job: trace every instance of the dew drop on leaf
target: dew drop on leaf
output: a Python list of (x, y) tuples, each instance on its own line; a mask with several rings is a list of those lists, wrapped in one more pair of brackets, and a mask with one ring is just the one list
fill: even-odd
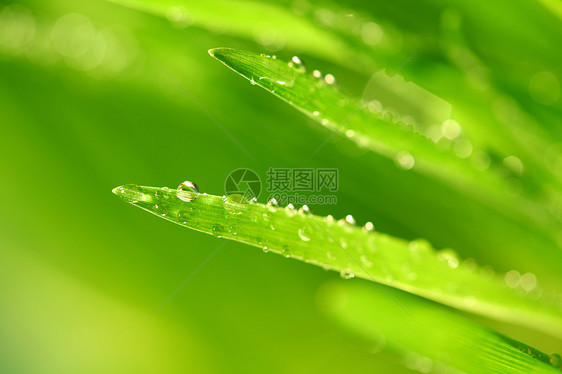
[(285, 210), (288, 216), (295, 216), (297, 212), (294, 206), (290, 202), (285, 208)]
[(447, 249), (443, 250), (441, 250), (437, 255), (438, 259), (446, 263), (449, 267), (453, 268), (457, 268), (459, 265), (459, 260), (457, 255), (454, 251)]
[(374, 231), (374, 226), (372, 222), (368, 222), (363, 226), (363, 230), (367, 232), (371, 232)]
[(561, 368), (562, 366), (562, 360), (561, 356), (555, 353), (554, 353), (549, 356), (549, 360), (551, 365), (557, 368)]
[(363, 266), (369, 268), (373, 266), (373, 263), (366, 257), (368, 256), (362, 255), (360, 258), (361, 262)]
[(326, 74), (324, 78), (324, 80), (327, 84), (332, 85), (333, 85), (337, 82), (336, 81), (335, 77), (331, 74)]
[(277, 208), (279, 207), (279, 204), (275, 198), (273, 198), (269, 200), (267, 204), (268, 207), (272, 207)]
[(212, 232), (215, 237), (220, 238), (221, 238), (224, 231), (223, 225), (217, 224), (212, 227)]
[(309, 207), (307, 205), (303, 205), (299, 210), (299, 214), (303, 215), (307, 215), (307, 216), (311, 215), (311, 211)]
[(519, 272), (515, 270), (511, 270), (506, 273), (504, 277), (504, 280), (507, 286), (511, 288), (515, 288), (518, 287), (521, 279), (521, 276)]
[(178, 186), (177, 191), (177, 197), (181, 200), (186, 202), (190, 202), (196, 199), (199, 194), (199, 190), (196, 184), (190, 181), (184, 181)]
[(350, 270), (346, 269), (342, 270), (341, 269), (340, 274), (341, 278), (346, 279), (351, 279), (355, 277), (354, 273)]
[(308, 231), (306, 227), (303, 227), (298, 230), (298, 234), (301, 240), (306, 241), (310, 241), (310, 237), (307, 236), (308, 232), (307, 234)]
[(288, 66), (298, 71), (303, 73), (306, 72), (306, 68), (303, 61), (298, 57), (294, 55), (288, 63)]
[(521, 276), (521, 278), (520, 285), (522, 289), (528, 292), (532, 290), (536, 287), (537, 283), (537, 281), (536, 276), (532, 273), (526, 273)]
[(166, 215), (168, 211), (168, 205), (165, 203), (154, 204), (156, 205), (154, 207), (156, 211), (158, 211), (161, 216), (166, 216)]
[(402, 168), (406, 170), (412, 169), (414, 167), (415, 161), (414, 157), (409, 153), (404, 151), (397, 153), (396, 160), (397, 164)]
[(194, 213), (190, 210), (181, 210), (180, 212), (179, 210), (177, 217), (180, 222), (185, 224), (192, 218), (193, 214)]

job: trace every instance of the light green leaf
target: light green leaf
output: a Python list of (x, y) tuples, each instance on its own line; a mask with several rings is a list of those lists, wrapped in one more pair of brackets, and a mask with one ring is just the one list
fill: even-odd
[[(553, 218), (547, 206), (521, 195), (505, 193), (511, 190), (506, 179), (488, 170), (479, 170), (468, 161), (457, 156), (451, 150), (438, 146), (431, 140), (415, 132), (403, 123), (395, 123), (378, 112), (370, 110), (368, 102), (364, 103), (344, 95), (335, 87), (324, 80), (318, 79), (297, 63), (291, 61), (287, 63), (269, 56), (227, 48), (219, 48), (208, 51), (212, 56), (242, 76), (280, 98), (330, 130), (326, 138), (326, 143), (336, 134), (347, 136), (360, 146), (382, 155), (396, 160), (397, 164), (405, 169), (410, 169), (426, 175), (459, 191), (468, 197), (493, 208), (509, 217), (516, 218), (522, 225), (532, 225), (537, 231), (556, 239), (561, 229), (559, 222)], [(311, 147), (311, 156), (318, 152), (324, 144)]]
[(493, 374), (560, 373), (561, 364), (559, 355), (555, 354), (549, 355), (481, 326), (450, 310), (399, 291), (391, 290), (393, 296), (414, 318), (407, 318), (399, 311), (388, 295), (375, 288), (356, 282), (349, 282), (345, 284), (333, 282), (324, 286), (320, 291), (317, 299), (320, 307), (341, 330), (375, 353), (383, 349), (388, 349), (401, 355), (406, 366), (419, 372)]
[(220, 32), (226, 32), (230, 35), (256, 41), (270, 50), (278, 50), (286, 46), (299, 50), (306, 51), (319, 57), (343, 65), (349, 65), (349, 61), (355, 61), (355, 70), (373, 68), (373, 57), (388, 58), (390, 52), (395, 51), (400, 44), (399, 39), (395, 41), (391, 30), (387, 30), (376, 46), (368, 45), (373, 56), (368, 58), (359, 53), (359, 48), (353, 48), (337, 30), (320, 27), (307, 18), (284, 7), (279, 6), (273, 3), (250, 1), (235, 1), (216, 0), (201, 2), (194, 1), (160, 0), (111, 0), (112, 2), (157, 15), (167, 18), (180, 27), (194, 26)]
[(216, 236), (246, 243), (279, 254), (339, 272), (345, 277), (359, 277), (401, 289), (464, 310), (502, 320), (532, 327), (553, 335), (562, 336), (562, 306), (539, 297), (540, 287), (528, 294), (509, 288), (498, 278), (471, 264), (461, 263), (453, 251), (445, 250), (436, 253), (427, 243), (419, 241), (409, 243), (391, 236), (355, 226), (350, 218), (338, 221), (313, 215), (305, 209), (298, 210), (254, 203), (244, 204), (236, 203), (229, 198), (164, 188), (124, 185), (112, 191), (122, 199), (138, 207), (174, 223)]

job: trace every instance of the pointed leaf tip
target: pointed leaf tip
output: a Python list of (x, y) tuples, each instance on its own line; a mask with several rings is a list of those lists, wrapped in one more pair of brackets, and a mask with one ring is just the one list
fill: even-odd
[(132, 184), (127, 184), (121, 186), (115, 187), (112, 191), (114, 194), (123, 200), (130, 203), (135, 203), (139, 201), (147, 201), (153, 199), (148, 195), (143, 192), (143, 187)]

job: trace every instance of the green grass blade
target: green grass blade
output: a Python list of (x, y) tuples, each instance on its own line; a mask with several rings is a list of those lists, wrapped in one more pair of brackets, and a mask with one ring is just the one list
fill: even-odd
[(125, 185), (114, 189), (114, 193), (129, 203), (165, 219), (186, 227), (210, 234), (249, 244), (263, 249), (339, 272), (345, 277), (359, 277), (401, 289), (458, 308), (501, 320), (529, 326), (557, 336), (562, 336), (562, 306), (551, 302), (532, 291), (528, 296), (509, 288), (501, 280), (485, 274), (479, 269), (462, 264), (451, 250), (436, 252), (427, 244), (422, 242), (408, 242), (380, 233), (371, 232), (342, 220), (338, 221), (313, 215), (308, 212), (253, 203), (247, 204), (236, 203), (225, 197), (191, 193), (165, 188)]
[(376, 352), (384, 348), (395, 352), (402, 356), (405, 365), (416, 371), (425, 372), (455, 373), (459, 372), (479, 374), (498, 373), (512, 374), (543, 373), (560, 373), (560, 357), (556, 354), (549, 355), (483, 327), (448, 309), (393, 289), (393, 297), (414, 316), (414, 320), (404, 317), (384, 292), (365, 284), (334, 282), (324, 286), (320, 291), (317, 299), (320, 307), (341, 330), (362, 345)]
[[(426, 175), (459, 191), (468, 197), (476, 200), (518, 220), (525, 225), (531, 225), (551, 238), (557, 238), (561, 228), (545, 206), (523, 196), (510, 196), (505, 192), (510, 190), (506, 179), (488, 170), (479, 170), (465, 159), (461, 159), (450, 150), (438, 147), (434, 142), (424, 136), (413, 131), (403, 124), (393, 122), (369, 110), (366, 105), (345, 95), (332, 85), (316, 78), (302, 68), (268, 56), (227, 48), (218, 48), (208, 51), (212, 56), (234, 71), (288, 103), (333, 132), (327, 136), (327, 141), (336, 133), (350, 138), (360, 146), (382, 155), (396, 160), (397, 164), (406, 169), (411, 169)], [(319, 149), (313, 146), (310, 151), (313, 156)]]
[[(345, 66), (351, 61), (363, 61), (361, 67), (357, 66), (356, 70), (367, 66), (372, 67), (372, 62), (365, 58), (361, 59), (357, 50), (353, 48), (336, 31), (320, 27), (310, 20), (286, 8), (273, 3), (249, 1), (230, 1), (216, 0), (201, 2), (174, 0), (110, 0), (115, 3), (149, 13), (167, 18), (181, 27), (186, 24), (215, 31), (226, 32), (230, 35), (250, 40), (255, 40), (257, 35), (269, 31), (269, 37), (267, 41), (261, 41), (264, 46), (275, 50), (285, 46), (298, 50), (304, 50), (319, 57)], [(382, 41), (375, 46), (370, 46), (371, 52), (380, 59), (389, 55), (389, 51), (393, 51), (399, 43), (391, 37), (392, 33), (387, 30)]]

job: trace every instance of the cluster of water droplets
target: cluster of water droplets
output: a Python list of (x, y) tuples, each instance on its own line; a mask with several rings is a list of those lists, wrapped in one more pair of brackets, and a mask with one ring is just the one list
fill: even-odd
[(294, 69), (299, 72), (304, 73), (306, 72), (306, 67), (303, 61), (297, 56), (293, 56), (290, 60), (289, 59), (288, 66)]
[[(325, 74), (325, 75), (318, 70), (313, 70), (311, 76), (317, 80), (317, 82), (323, 83), (329, 85), (335, 85), (337, 82), (335, 77), (331, 74)], [(288, 62), (288, 66), (300, 73), (306, 73), (307, 69), (305, 64), (303, 60), (297, 56), (293, 56)]]
[(460, 261), (457, 253), (454, 251), (450, 249), (446, 249), (439, 251), (437, 254), (437, 258), (441, 261), (449, 266), (450, 268), (455, 269), (459, 267)]
[(328, 74), (324, 75), (323, 73), (318, 70), (313, 70), (312, 73), (312, 77), (316, 79), (318, 83), (319, 82), (324, 83), (328, 85), (335, 85), (337, 82), (333, 74)]
[(506, 272), (504, 278), (504, 282), (509, 288), (522, 290), (527, 293), (531, 292), (538, 287), (538, 282), (536, 277), (533, 273), (529, 272), (522, 274), (516, 270), (511, 270)]
[(139, 73), (140, 50), (138, 41), (132, 30), (120, 25), (101, 25), (96, 24), (83, 14), (75, 13), (69, 13), (62, 15), (59, 19), (47, 20), (45, 15), (36, 14), (26, 6), (19, 4), (11, 4), (6, 6), (0, 5), (0, 55), (16, 56), (20, 58), (25, 58), (32, 62), (42, 66), (63, 63), (70, 68), (86, 73), (92, 77), (105, 80), (117, 78), (128, 79)]

